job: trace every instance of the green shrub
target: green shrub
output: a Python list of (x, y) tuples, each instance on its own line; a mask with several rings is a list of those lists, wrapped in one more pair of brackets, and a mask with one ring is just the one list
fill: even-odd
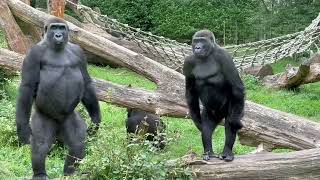
[[(89, 145), (88, 154), (85, 160), (81, 162), (82, 173), (88, 174), (88, 178), (93, 179), (164, 179), (177, 177), (186, 179), (191, 178), (192, 173), (191, 173), (190, 169), (177, 166), (178, 167), (168, 167), (166, 164), (167, 159), (152, 145), (152, 143), (146, 140), (140, 141), (136, 141), (137, 143), (128, 144), (125, 136), (120, 136), (114, 131), (110, 130), (110, 127), (102, 127), (97, 136), (89, 140), (89, 143), (94, 143), (94, 146)], [(134, 137), (136, 138), (141, 140), (141, 137)]]

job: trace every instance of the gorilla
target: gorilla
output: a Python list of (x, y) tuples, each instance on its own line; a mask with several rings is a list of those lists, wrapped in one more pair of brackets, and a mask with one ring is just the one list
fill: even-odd
[[(224, 117), (225, 119), (225, 143), (223, 152), (218, 158), (223, 159), (226, 161), (232, 161), (234, 158), (232, 151), (236, 136), (237, 131), (242, 128), (241, 118), (243, 117), (244, 106), (245, 90), (243, 83), (235, 66), (232, 57), (223, 49), (215, 43), (215, 38), (212, 32), (208, 30), (202, 30), (195, 33), (192, 39), (192, 46), (193, 54), (186, 58), (183, 67), (183, 73), (185, 76), (186, 99), (190, 115), (195, 125), (201, 133), (202, 140), (204, 151), (203, 159), (208, 160), (212, 157), (218, 157), (213, 151), (212, 146), (212, 135), (219, 122), (220, 123)], [(200, 110), (199, 99), (204, 107), (200, 115)]]
[(153, 145), (158, 148), (163, 149), (165, 146), (165, 141), (164, 143), (165, 135), (161, 133), (165, 133), (166, 125), (161, 121), (160, 117), (154, 114), (148, 113), (144, 111), (138, 109), (134, 109), (128, 108), (127, 111), (128, 112), (127, 116), (126, 125), (127, 133), (130, 134), (130, 133), (137, 134), (139, 133), (144, 134), (148, 134), (146, 139), (150, 141), (154, 141), (158, 142)]
[[(33, 179), (48, 179), (45, 168), (45, 159), (52, 144), (56, 137), (61, 138), (69, 150), (64, 166), (64, 174), (69, 175), (73, 174), (75, 170), (75, 161), (83, 159), (85, 155), (85, 141), (87, 126), (85, 122), (75, 110), (80, 101), (81, 101), (87, 110), (93, 123), (90, 127), (95, 133), (98, 130), (101, 117), (98, 101), (91, 79), (87, 71), (87, 63), (82, 49), (77, 45), (68, 42), (68, 26), (64, 20), (52, 16), (45, 24), (44, 29), (45, 34), (44, 39), (31, 48), (24, 59), (22, 67), (22, 77), (19, 89), (19, 96), (17, 100), (16, 118), (17, 132), (19, 142), (23, 144), (29, 144), (31, 135)], [(34, 103), (34, 111), (31, 118), (31, 128), (29, 124), (29, 120), (33, 103)]]

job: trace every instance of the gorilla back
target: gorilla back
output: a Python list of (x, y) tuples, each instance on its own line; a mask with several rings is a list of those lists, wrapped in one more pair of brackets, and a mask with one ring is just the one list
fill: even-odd
[[(75, 170), (74, 165), (76, 160), (81, 160), (85, 155), (85, 139), (87, 127), (84, 121), (74, 109), (81, 101), (89, 113), (91, 119), (97, 129), (101, 120), (99, 105), (91, 79), (87, 71), (86, 60), (82, 49), (78, 46), (68, 42), (68, 26), (64, 20), (57, 18), (50, 18), (45, 25), (45, 35), (43, 40), (31, 48), (23, 62), (21, 83), (19, 89), (19, 96), (17, 102), (16, 119), (18, 139), (20, 143), (25, 144), (31, 143), (29, 139), (31, 134), (31, 139), (33, 179), (47, 179), (45, 167), (45, 160), (51, 146), (56, 136), (61, 137), (64, 143), (69, 149), (69, 153), (66, 158), (64, 166), (64, 175), (71, 175)], [(35, 111), (32, 117), (30, 129), (29, 119), (31, 112), (32, 105), (35, 100)]]

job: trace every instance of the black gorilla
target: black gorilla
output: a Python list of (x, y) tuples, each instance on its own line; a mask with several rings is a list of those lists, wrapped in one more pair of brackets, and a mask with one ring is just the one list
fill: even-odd
[[(45, 25), (45, 35), (43, 40), (31, 48), (23, 62), (22, 71), (22, 78), (19, 90), (19, 95), (17, 103), (16, 118), (17, 132), (19, 141), (23, 144), (30, 144), (29, 138), (31, 134), (31, 138), (33, 177), (35, 179), (47, 179), (45, 167), (45, 159), (52, 144), (56, 137), (60, 137), (69, 149), (69, 154), (66, 158), (64, 168), (64, 174), (67, 175), (71, 174), (75, 171), (74, 166), (75, 161), (84, 158), (85, 154), (85, 139), (87, 127), (85, 122), (75, 110), (80, 101), (82, 102), (88, 111), (92, 121), (94, 130), (98, 129), (101, 118), (99, 106), (95, 91), (88, 73), (86, 65), (86, 60), (82, 49), (77, 45), (68, 42), (68, 26), (64, 20), (57, 18), (50, 18)], [(33, 101), (35, 110), (31, 119), (31, 129), (29, 123), (29, 119)]]
[(146, 139), (150, 141), (156, 141), (155, 146), (161, 149), (165, 148), (165, 143), (164, 141), (165, 137), (164, 133), (166, 128), (165, 124), (161, 121), (160, 117), (154, 114), (150, 113), (137, 109), (133, 109), (127, 108), (128, 113), (128, 117), (126, 121), (126, 125), (127, 133), (132, 133), (136, 134), (139, 133), (144, 134), (148, 134)]
[[(225, 134), (226, 138), (223, 152), (220, 158), (226, 161), (232, 161), (234, 157), (232, 150), (235, 140), (237, 131), (242, 128), (241, 118), (243, 117), (245, 89), (243, 83), (234, 64), (231, 56), (224, 50), (215, 43), (215, 39), (213, 33), (207, 30), (203, 30), (195, 33), (192, 40), (193, 55), (186, 58), (183, 69), (186, 80), (186, 98), (192, 120), (193, 120), (197, 128), (201, 131), (202, 141), (204, 149), (204, 160), (208, 160), (212, 157), (216, 157), (212, 149), (212, 134), (219, 122), (221, 122), (224, 117), (225, 119)], [(200, 116), (200, 114), (199, 99), (204, 107)]]

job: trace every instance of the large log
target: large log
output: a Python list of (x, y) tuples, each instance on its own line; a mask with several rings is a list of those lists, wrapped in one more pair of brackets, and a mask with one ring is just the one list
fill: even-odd
[(314, 54), (310, 59), (303, 61), (299, 67), (293, 67), (292, 65), (288, 64), (284, 72), (276, 74), (277, 75), (266, 76), (263, 80), (263, 84), (268, 87), (271, 88), (278, 89), (282, 88), (291, 89), (299, 87), (300, 85), (317, 82), (320, 81), (320, 54)]
[[(88, 51), (98, 55), (116, 64), (125, 66), (147, 77), (157, 83), (158, 88), (155, 92), (134, 88), (130, 88), (99, 80), (95, 81), (100, 100), (122, 105), (123, 106), (140, 108), (147, 111), (154, 112), (160, 115), (179, 116), (184, 118), (187, 114), (187, 110), (184, 95), (184, 79), (183, 75), (146, 57), (127, 49), (99, 36), (86, 31), (69, 23), (72, 41), (78, 44)], [(262, 143), (272, 148), (282, 148), (305, 149), (319, 147), (320, 133), (320, 125), (307, 119), (272, 109), (247, 101), (245, 109), (245, 115), (243, 119), (244, 127), (239, 134), (241, 143), (256, 146)], [(12, 12), (21, 19), (28, 22), (41, 27), (43, 23), (50, 16), (15, 0), (7, 0)], [(4, 55), (4, 61), (6, 60)]]
[(234, 161), (230, 163), (215, 159), (208, 162), (196, 161), (196, 165), (192, 165), (195, 163), (191, 162), (191, 166), (196, 173), (196, 178), (201, 180), (202, 179), (222, 179), (226, 180), (233, 179), (298, 179), (320, 179), (320, 149), (312, 149), (310, 150), (304, 150), (295, 152), (285, 153), (261, 153), (248, 155), (236, 156)]
[(6, 1), (1, 0), (0, 3), (0, 27), (4, 32), (6, 36), (6, 39), (10, 48), (11, 49), (16, 52), (22, 53), (26, 53), (29, 46), (27, 39), (16, 22), (8, 6)]

